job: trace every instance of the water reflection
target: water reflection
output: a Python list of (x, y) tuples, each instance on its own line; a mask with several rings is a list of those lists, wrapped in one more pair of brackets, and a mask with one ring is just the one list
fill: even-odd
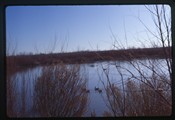
[[(145, 76), (151, 76), (152, 72), (150, 68), (154, 66), (156, 71), (166, 76), (168, 71), (167, 72), (166, 64), (164, 59), (158, 59), (156, 60), (133, 60), (132, 64), (127, 61), (111, 61), (99, 62), (87, 64), (81, 64), (79, 69), (74, 68), (73, 65), (69, 65), (60, 67), (54, 66), (43, 67), (39, 67), (32, 69), (30, 69), (26, 72), (21, 72), (14, 75), (11, 79), (16, 80), (17, 102), (17, 113), (24, 112), (23, 116), (45, 116), (43, 115), (50, 116), (79, 116), (81, 114), (86, 117), (87, 116), (91, 116), (92, 111), (95, 111), (96, 116), (102, 116), (105, 111), (110, 111), (108, 105), (106, 90), (106, 86), (108, 83), (107, 79), (114, 85), (118, 86), (119, 89), (122, 89), (122, 82), (126, 83), (130, 77), (134, 81), (138, 82), (137, 80), (132, 78), (132, 73), (136, 76), (140, 74), (136, 69), (137, 68), (141, 70)], [(86, 81), (82, 82), (75, 82), (75, 79), (69, 79), (61, 83), (57, 81), (53, 82), (53, 79), (60, 79), (65, 76), (66, 73), (70, 78), (75, 78), (78, 80), (83, 80), (76, 77), (84, 76)], [(83, 110), (83, 112), (79, 110), (76, 113), (64, 114), (63, 113), (68, 113), (67, 110), (74, 109), (78, 106)], [(72, 107), (67, 107), (69, 106), (65, 106), (73, 100), (74, 101)], [(61, 115), (57, 112), (61, 109), (57, 108), (63, 108), (60, 110), (63, 110)], [(82, 107), (82, 105), (86, 105), (87, 102), (87, 110), (85, 111), (85, 106)], [(77, 95), (83, 96), (84, 97), (76, 98)], [(59, 72), (64, 69), (67, 72)], [(77, 102), (77, 100), (82, 100), (82, 102)], [(69, 97), (74, 93), (75, 96)], [(133, 72), (129, 74), (128, 70)], [(33, 112), (37, 110), (41, 112)], [(122, 79), (121, 77), (120, 72), (122, 73)], [(32, 107), (35, 103), (35, 108)], [(74, 72), (75, 76), (69, 76), (74, 74)], [(69, 95), (66, 98), (65, 95)], [(54, 104), (48, 104), (50, 103), (55, 103)], [(120, 71), (119, 70), (118, 67), (120, 67)], [(65, 99), (60, 99), (62, 97)], [(65, 92), (65, 94), (61, 93)], [(124, 81), (120, 80), (123, 79)], [(34, 104), (33, 99), (35, 102)]]

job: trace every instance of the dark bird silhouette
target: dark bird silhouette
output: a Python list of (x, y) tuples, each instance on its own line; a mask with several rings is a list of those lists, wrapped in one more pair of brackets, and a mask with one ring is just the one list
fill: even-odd
[(100, 89), (97, 87), (94, 88), (96, 92), (97, 91)]
[(90, 90), (86, 90), (86, 93), (90, 93)]
[(102, 90), (100, 89), (97, 91), (100, 93), (102, 93)]

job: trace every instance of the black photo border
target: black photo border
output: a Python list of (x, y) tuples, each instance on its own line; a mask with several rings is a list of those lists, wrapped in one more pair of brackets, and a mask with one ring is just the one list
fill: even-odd
[[(1, 0), (0, 3), (0, 120), (11, 119), (13, 118), (8, 118), (6, 111), (6, 18), (5, 20), (6, 16), (6, 7), (11, 6), (33, 6), (60, 5), (131, 5), (156, 4), (166, 4), (170, 6), (171, 8), (171, 14), (172, 22), (171, 20), (172, 39), (172, 58), (173, 62), (172, 67), (172, 113), (170, 116), (159, 116), (151, 117), (147, 116), (141, 117), (118, 117), (116, 118), (123, 119), (142, 119), (140, 118), (147, 119), (172, 119), (174, 118), (175, 120), (175, 104), (174, 106), (175, 100), (175, 80), (174, 82), (175, 76), (174, 70), (175, 68), (174, 56), (173, 54), (175, 54), (175, 1), (173, 0)], [(15, 118), (18, 119), (25, 119), (23, 118)], [(35, 119), (39, 119), (37, 118), (32, 118)], [(53, 119), (51, 118), (46, 118), (49, 119)], [(93, 118), (89, 118), (87, 119), (91, 119)]]

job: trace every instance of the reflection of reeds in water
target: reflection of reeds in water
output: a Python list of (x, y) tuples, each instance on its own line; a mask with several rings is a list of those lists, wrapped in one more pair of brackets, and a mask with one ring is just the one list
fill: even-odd
[(48, 66), (43, 68), (42, 70), (42, 74), (38, 79), (35, 86), (34, 95), (34, 108), (36, 112), (38, 112), (39, 116), (50, 117), (65, 117), (82, 116), (86, 109), (88, 94), (82, 91), (82, 89), (86, 88), (86, 79), (80, 76), (80, 66), (76, 65), (72, 66), (68, 66), (61, 64), (58, 65)]
[(18, 74), (14, 74), (13, 76), (7, 75), (7, 115), (10, 117), (27, 117), (32, 116), (31, 113), (32, 111), (30, 105), (31, 107), (32, 101), (32, 96), (33, 92), (32, 88), (35, 82), (37, 74), (32, 73), (29, 69), (27, 73), (23, 72), (22, 72)]
[(7, 85), (6, 83), (7, 95), (7, 114), (9, 117), (13, 117), (17, 116), (17, 114), (14, 109), (16, 106), (15, 106), (17, 102), (16, 99), (16, 94), (15, 83), (11, 78), (7, 76), (7, 82), (6, 80)]
[[(62, 64), (59, 65), (55, 65), (51, 66), (43, 67), (39, 78), (37, 77), (38, 72), (34, 73), (29, 70), (28, 71), (27, 73), (23, 72), (17, 75), (16, 74), (12, 75), (10, 75), (8, 71), (7, 74), (7, 115), (10, 117), (33, 117), (37, 116), (52, 117), (64, 117), (81, 116), (85, 113), (87, 105), (88, 97), (88, 96), (87, 92), (82, 91), (82, 89), (87, 89), (86, 86), (87, 78), (86, 80), (85, 76), (80, 75), (80, 66), (78, 65), (67, 66)], [(34, 86), (34, 90), (32, 90), (33, 88)]]

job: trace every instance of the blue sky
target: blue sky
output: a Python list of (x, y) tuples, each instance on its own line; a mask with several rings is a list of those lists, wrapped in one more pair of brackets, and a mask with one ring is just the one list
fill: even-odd
[(141, 43), (144, 43), (144, 45), (149, 46), (150, 45), (149, 40), (153, 40), (156, 39), (152, 37), (143, 25), (138, 18), (142, 20), (146, 26), (150, 28), (150, 30), (155, 31), (155, 29), (153, 21), (149, 11), (143, 5), (137, 6), (132, 5), (123, 6), (115, 5), (105, 6), (96, 5), (92, 6), (10, 6), (6, 8), (6, 47), (11, 50), (15, 48), (15, 51), (17, 54), (22, 53), (38, 53), (59, 52), (63, 51), (66, 52), (81, 50), (103, 50), (116, 49), (120, 47), (117, 43), (115, 49), (113, 46), (115, 39), (121, 43), (125, 48), (130, 47), (143, 47)]

